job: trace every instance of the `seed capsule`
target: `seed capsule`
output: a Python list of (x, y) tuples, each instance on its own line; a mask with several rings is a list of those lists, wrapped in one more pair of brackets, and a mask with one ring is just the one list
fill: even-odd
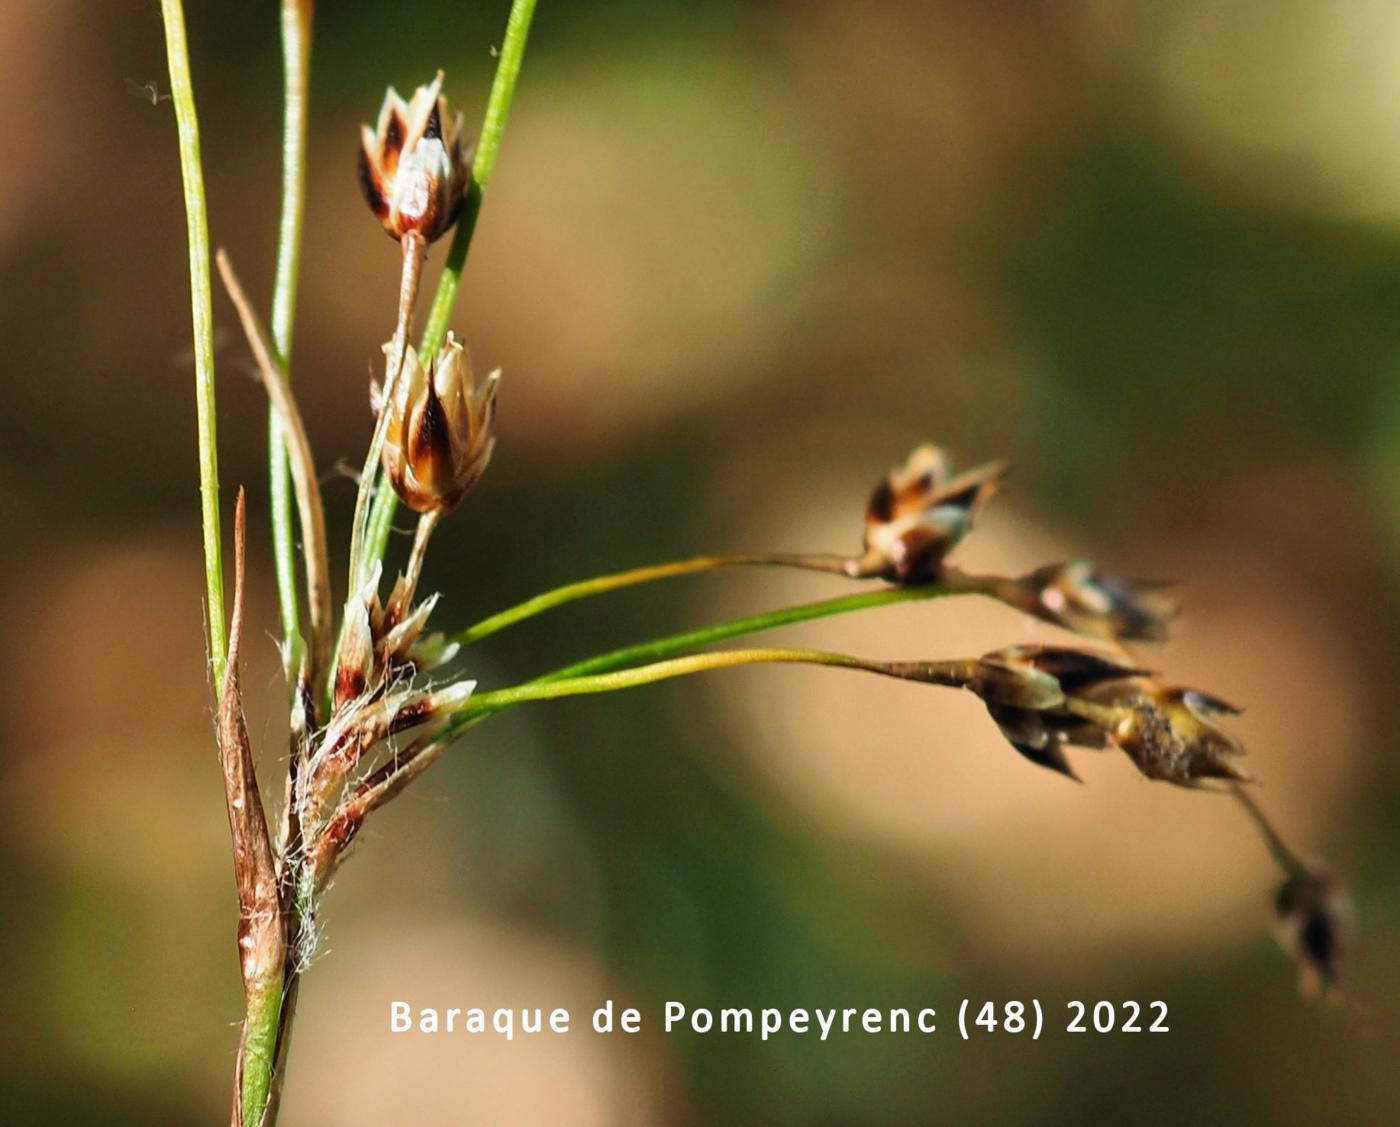
[(860, 562), (861, 574), (876, 575), (903, 585), (926, 583), (938, 578), (944, 559), (969, 531), (979, 510), (995, 493), (1006, 466), (995, 462), (951, 477), (946, 455), (936, 446), (925, 445), (915, 449), (902, 468), (891, 470), (873, 491), (866, 508), (865, 553)]
[(976, 674), (966, 686), (984, 700), (989, 713), (1013, 747), (1029, 761), (1078, 780), (1064, 749), (1069, 745), (1102, 749), (1110, 737), (1101, 724), (1076, 712), (1081, 697), (1098, 686), (1125, 684), (1145, 671), (1124, 664), (1112, 656), (1066, 647), (1012, 646), (980, 658)]
[(430, 85), (419, 87), (407, 104), (392, 86), (388, 89), (375, 129), (363, 125), (359, 162), (359, 178), (364, 197), (389, 234), (397, 240), (414, 231), (430, 243), (450, 229), (458, 217), (470, 175), (460, 138), (461, 120), (440, 92), (443, 75), (440, 70)]
[(434, 361), (425, 371), (415, 350), (409, 346), (396, 384), (382, 460), (383, 466), (402, 500), (418, 513), (453, 508), (486, 470), (495, 444), (496, 394), (500, 374), (497, 370), (478, 383), (473, 376), (470, 358), (465, 348), (450, 335)]
[(1114, 702), (1120, 717), (1109, 729), (1110, 739), (1128, 755), (1146, 777), (1190, 787), (1200, 786), (1205, 780), (1250, 781), (1250, 777), (1238, 761), (1244, 754), (1244, 747), (1218, 723), (1217, 717), (1237, 714), (1242, 710), (1206, 692), (1180, 687), (1164, 687), (1143, 680), (1132, 693), (1122, 694)]

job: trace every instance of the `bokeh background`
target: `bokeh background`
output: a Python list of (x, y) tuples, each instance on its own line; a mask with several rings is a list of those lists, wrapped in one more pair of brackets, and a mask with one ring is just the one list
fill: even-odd
[[(1122, 756), (1080, 753), (1083, 788), (1025, 764), (1001, 741), (974, 699), (822, 671), (754, 670), (509, 713), (485, 726), (369, 827), (326, 903), (324, 954), (303, 988), (286, 1123), (827, 1124), (1136, 1121), (1382, 1122), (1399, 1097), (1393, 1015), (1400, 989), (1400, 776), (1395, 739), (1400, 476), (1400, 9), (1385, 1), (991, 2), (544, 1), (454, 324), (482, 365), (505, 367), (501, 441), (490, 474), (438, 536), (426, 580), (444, 593), (438, 625), (460, 624), (569, 579), (705, 550), (852, 550), (866, 491), (915, 442), (936, 438), (965, 461), (1009, 456), (1015, 476), (959, 559), (1008, 571), (1082, 552), (1121, 572), (1180, 580), (1188, 612), (1153, 665), (1249, 706), (1238, 723), (1266, 802), (1296, 842), (1327, 857), (1351, 880), (1363, 920), (1352, 1014), (1305, 1006), (1268, 928), (1275, 872), (1230, 802), (1140, 781)], [(0, 325), (9, 344), (0, 493), (5, 518), (0, 845), (6, 859), (0, 1076), (7, 1122), (195, 1123), (224, 1116), (239, 1013), (231, 876), (202, 659), (201, 578), (183, 222), (172, 110), (130, 89), (168, 90), (154, 0), (51, 1), (0, 6), (1, 80), (11, 136), (0, 201)], [(408, 89), (441, 66), (471, 128), (480, 116), (506, 3), (322, 4), (315, 43), (307, 236), (295, 374), (343, 546), (353, 490), (336, 465), (363, 453), (368, 365), (391, 328), (398, 258), (356, 194), (355, 131), (391, 82)], [(275, 3), (189, 5), (214, 234), (266, 302), (275, 234), (280, 99)], [(1169, 1001), (1170, 1035), (958, 1039), (954, 1036), (755, 1039), (656, 1035), (660, 1005), (953, 1006), (961, 997)], [(683, 580), (576, 606), (494, 638), (469, 656), (482, 684), (503, 685), (611, 645), (845, 589), (819, 577), (747, 574)], [(219, 418), (226, 503), (246, 483), (253, 517), (252, 729), (279, 778), (278, 676), (266, 522), (264, 405), (221, 297)], [(883, 610), (782, 636), (887, 657), (957, 656), (1054, 634), (996, 606), (945, 604)], [(651, 1033), (516, 1042), (388, 1037), (388, 1000), (430, 1005), (566, 1005), (583, 1015), (606, 996), (644, 1009)]]

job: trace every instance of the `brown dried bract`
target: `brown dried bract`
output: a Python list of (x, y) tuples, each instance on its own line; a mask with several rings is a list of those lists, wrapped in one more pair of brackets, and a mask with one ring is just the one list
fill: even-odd
[(217, 716), (219, 750), (233, 850), (235, 876), (239, 906), (237, 937), (245, 998), (248, 1003), (282, 977), (286, 959), (286, 923), (279, 895), (279, 883), (271, 840), (256, 777), (252, 752), (242, 706), (239, 667), (244, 607), (246, 523), (245, 493), (239, 490), (235, 521), (235, 586), (226, 670)]

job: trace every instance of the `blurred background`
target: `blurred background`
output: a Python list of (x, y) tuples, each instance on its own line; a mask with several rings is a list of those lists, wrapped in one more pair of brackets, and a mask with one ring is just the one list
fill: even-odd
[[(941, 441), (964, 462), (1008, 456), (1015, 476), (957, 558), (967, 567), (1012, 571), (1083, 552), (1118, 572), (1179, 580), (1187, 609), (1173, 641), (1144, 661), (1249, 707), (1237, 723), (1265, 802), (1296, 844), (1326, 857), (1351, 881), (1363, 924), (1353, 984), (1364, 1019), (1304, 1004), (1269, 928), (1275, 870), (1232, 803), (1141, 781), (1122, 755), (1078, 753), (1083, 788), (1022, 762), (971, 698), (822, 671), (762, 669), (515, 711), (485, 726), (369, 825), (326, 903), (323, 953), (303, 990), (285, 1109), (286, 1123), (831, 1124), (1135, 1121), (1383, 1122), (1400, 1093), (1393, 1014), (1400, 995), (1400, 784), (1395, 736), (1400, 482), (1400, 8), (1384, 0), (1131, 3), (543, 1), (454, 324), (482, 367), (504, 367), (501, 441), (489, 475), (438, 534), (425, 581), (444, 593), (436, 625), (460, 625), (567, 580), (708, 550), (854, 550), (868, 488), (917, 441)], [(0, 468), (5, 518), (0, 842), (7, 864), (0, 1082), (9, 1123), (194, 1123), (225, 1117), (240, 1001), (233, 946), (234, 896), (205, 679), (185, 243), (172, 107), (131, 90), (169, 91), (156, 3), (55, 1), (0, 6), (12, 144), (0, 201), (0, 319), (11, 354)], [(508, 5), (424, 0), (405, 10), (349, 0), (322, 6), (315, 34), (308, 220), (294, 368), (343, 558), (353, 487), (336, 465), (363, 456), (367, 374), (392, 326), (398, 255), (358, 197), (355, 127), (439, 67), (474, 131)], [(263, 305), (270, 294), (279, 172), (280, 68), (275, 3), (189, 5), (214, 231)], [(960, 998), (1167, 1000), (1170, 1036), (932, 1037), (658, 1036), (660, 1004), (954, 1007)], [(605, 647), (848, 589), (822, 577), (744, 574), (682, 580), (574, 606), (491, 639), (469, 655), (483, 686), (505, 685)], [(246, 483), (253, 526), (249, 720), (270, 777), (281, 778), (280, 686), (266, 514), (264, 408), (230, 307), (219, 297), (220, 429), (225, 504)], [(959, 656), (1055, 634), (997, 606), (951, 603), (881, 610), (780, 636), (889, 658)], [(592, 1007), (607, 996), (644, 1009), (651, 1032), (515, 1042), (389, 1037), (387, 1004)]]

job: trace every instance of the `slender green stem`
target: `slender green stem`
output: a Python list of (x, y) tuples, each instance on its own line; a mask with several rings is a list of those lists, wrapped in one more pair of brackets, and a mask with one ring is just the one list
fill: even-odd
[(745, 648), (690, 655), (621, 670), (552, 681), (543, 679), (470, 697), (444, 714), (451, 719), (443, 728), (400, 752), (370, 775), (341, 806), (312, 851), (320, 866), (320, 880), (328, 879), (347, 840), (353, 836), (367, 815), (401, 792), (414, 779), (440, 758), (463, 732), (496, 713), (519, 704), (627, 689), (703, 672), (759, 664), (805, 664), (850, 669), (908, 681), (962, 688), (976, 672), (975, 660), (881, 662), (829, 651), (775, 648)]
[(222, 693), (227, 645), (219, 504), (216, 405), (209, 234), (196, 103), (191, 78), (184, 16), (181, 0), (162, 0), (161, 4), (172, 93), (177, 123), (188, 241), (195, 371), (202, 527), (208, 607), (209, 658), (216, 695)]
[[(281, 31), (284, 82), (283, 155), (281, 197), (276, 270), (272, 300), (271, 331), (278, 365), (284, 379), (290, 380), (292, 345), (304, 215), (308, 83), (313, 0), (282, 0)], [(269, 405), (269, 457), (270, 513), (278, 596), (284, 642), (283, 659), (289, 685), (295, 686), (294, 676), (299, 663), (300, 632), (292, 488), (282, 424), (275, 405)]]
[[(727, 639), (795, 623), (891, 604), (935, 598), (950, 592), (940, 586), (885, 589), (811, 603), (742, 618), (602, 654), (535, 679), (529, 684), (544, 684), (607, 671), (663, 657)], [(478, 714), (455, 720), (444, 733), (419, 741), (371, 774), (358, 788), (338, 814), (356, 828), (368, 814), (396, 795), (441, 756), (461, 734), (508, 704), (497, 704)], [(329, 876), (339, 852), (328, 841), (317, 851), (324, 867), (322, 880)]]
[[(473, 161), (471, 179), (426, 324), (418, 354), (426, 358), (434, 357), (444, 341), (485, 192), (493, 173), (523, 59), (536, 0), (513, 0), (490, 94)], [(398, 500), (388, 480), (381, 480), (371, 509), (365, 547), (366, 565), (383, 559)]]
[(541, 594), (480, 621), (453, 636), (451, 640), (462, 645), (471, 644), (524, 620), (573, 601), (659, 580), (736, 566), (786, 567), (843, 575), (850, 574), (845, 557), (757, 553), (706, 556), (637, 568), (572, 583)]
[(976, 662), (958, 660), (934, 662), (881, 662), (829, 651), (775, 648), (748, 648), (689, 655), (610, 672), (580, 676), (561, 681), (538, 681), (471, 696), (455, 712), (461, 724), (521, 703), (624, 690), (697, 673), (756, 664), (808, 664), (857, 670), (907, 680), (950, 686), (962, 686), (971, 674)]
[(472, 240), (484, 194), (493, 174), (522, 63), (536, 0), (513, 0), (497, 67), (473, 158), (471, 182), (445, 263), (423, 336), (422, 351), (428, 355), (434, 355), (445, 339), (468, 251)]
[(534, 679), (531, 683), (549, 683), (612, 670), (662, 658), (722, 641), (796, 623), (899, 603), (932, 599), (949, 594), (946, 588), (937, 585), (907, 588), (888, 588), (798, 605), (775, 611), (752, 615), (614, 650), (575, 663)]

